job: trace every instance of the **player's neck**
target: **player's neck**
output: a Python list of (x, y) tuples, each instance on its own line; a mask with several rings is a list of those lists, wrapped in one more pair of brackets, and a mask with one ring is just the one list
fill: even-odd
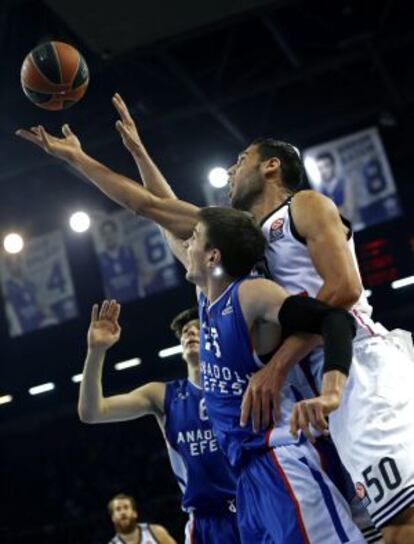
[(291, 195), (291, 191), (282, 186), (277, 184), (270, 183), (265, 185), (263, 192), (258, 197), (253, 204), (249, 211), (255, 218), (259, 222), (280, 205)]
[(199, 387), (200, 385), (200, 374), (199, 365), (187, 364), (188, 374), (188, 380), (195, 385)]
[(126, 544), (135, 544), (140, 542), (141, 538), (141, 530), (139, 526), (137, 525), (133, 532), (128, 533), (118, 532), (118, 534), (119, 534)]
[(224, 275), (223, 277), (216, 277), (212, 276), (208, 278), (206, 287), (205, 294), (210, 304), (214, 302), (227, 288), (234, 280), (228, 276)]

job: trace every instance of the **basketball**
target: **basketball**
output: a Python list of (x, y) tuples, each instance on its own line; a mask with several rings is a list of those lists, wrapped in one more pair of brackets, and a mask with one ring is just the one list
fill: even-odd
[(85, 94), (89, 81), (89, 69), (82, 55), (72, 46), (62, 42), (52, 41), (40, 45), (33, 49), (25, 58), (21, 68), (21, 83), (24, 92), (31, 102), (42, 108), (55, 111), (70, 107), (79, 101)]

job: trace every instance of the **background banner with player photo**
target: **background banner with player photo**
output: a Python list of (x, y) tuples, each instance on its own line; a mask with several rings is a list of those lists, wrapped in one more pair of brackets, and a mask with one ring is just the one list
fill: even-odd
[(2, 253), (0, 261), (1, 285), (10, 335), (14, 337), (52, 325), (61, 323), (77, 316), (78, 314), (72, 279), (62, 235), (57, 231), (34, 239), (26, 245), (23, 251), (17, 254)]
[(152, 294), (179, 285), (180, 277), (175, 260), (159, 228), (152, 222), (125, 210), (107, 215), (103, 215), (95, 219), (92, 231), (95, 249), (99, 262), (106, 297), (122, 302), (126, 302), (145, 297)]
[(352, 222), (354, 230), (358, 230), (393, 219), (401, 215), (401, 208), (392, 173), (377, 128), (371, 128), (305, 150), (303, 154), (304, 162), (309, 181), (312, 187), (328, 196), (337, 204), (342, 214)]
[(230, 207), (229, 190), (229, 186), (227, 185), (223, 187), (217, 188), (208, 183), (203, 184), (203, 189), (206, 205), (209, 206), (215, 206)]

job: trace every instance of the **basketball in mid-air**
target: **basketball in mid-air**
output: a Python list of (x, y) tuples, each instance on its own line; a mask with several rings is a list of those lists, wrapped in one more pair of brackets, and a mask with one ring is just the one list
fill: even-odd
[(87, 64), (81, 54), (72, 46), (63, 42), (51, 41), (35, 47), (25, 58), (21, 69), (21, 82), (24, 93), (35, 105), (48, 110), (60, 110), (71, 106), (76, 103), (84, 96), (89, 82), (89, 72)]

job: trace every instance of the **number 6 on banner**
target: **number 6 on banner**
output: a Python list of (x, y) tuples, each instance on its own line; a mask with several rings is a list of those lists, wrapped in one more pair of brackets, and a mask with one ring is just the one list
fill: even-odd
[(167, 253), (165, 243), (159, 231), (153, 231), (148, 234), (145, 240), (145, 248), (146, 254), (148, 261), (152, 264), (157, 264), (163, 261), (167, 257)]

